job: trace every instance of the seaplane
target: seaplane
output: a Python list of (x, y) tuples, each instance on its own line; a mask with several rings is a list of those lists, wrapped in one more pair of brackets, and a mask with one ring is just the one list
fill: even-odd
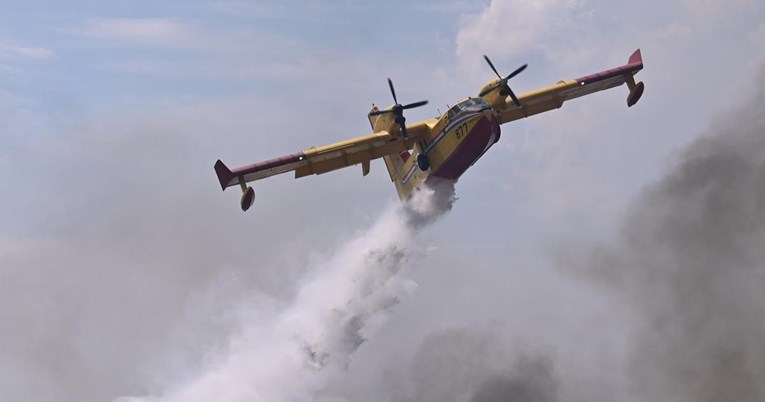
[(486, 62), (497, 77), (489, 81), (479, 90), (478, 94), (459, 101), (438, 117), (407, 124), (403, 111), (427, 105), (427, 100), (404, 104), (399, 103), (392, 80), (387, 80), (394, 104), (382, 110), (373, 104), (368, 116), (372, 133), (327, 145), (309, 148), (303, 151), (231, 169), (220, 160), (215, 163), (214, 169), (222, 189), (239, 185), (242, 191), (240, 207), (245, 212), (254, 204), (255, 192), (247, 183), (294, 171), (295, 178), (321, 174), (354, 165), (361, 165), (363, 177), (369, 174), (371, 160), (382, 158), (401, 200), (405, 200), (424, 185), (445, 180), (456, 181), (496, 143), (500, 140), (501, 125), (517, 120), (561, 108), (567, 101), (626, 84), (628, 89), (627, 107), (635, 105), (644, 93), (644, 82), (636, 82), (634, 77), (643, 67), (642, 55), (639, 48), (629, 58), (627, 64), (575, 79), (559, 81), (555, 84), (515, 96), (508, 82), (527, 68), (526, 63), (504, 77), (500, 74), (488, 56), (483, 55)]

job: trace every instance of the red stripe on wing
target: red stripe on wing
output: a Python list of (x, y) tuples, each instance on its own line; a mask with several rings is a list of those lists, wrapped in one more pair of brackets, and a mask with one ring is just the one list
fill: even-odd
[(268, 160), (249, 165), (247, 165), (233, 169), (232, 172), (235, 176), (245, 175), (273, 168), (300, 161), (306, 158), (303, 152), (296, 153)]
[(223, 189), (230, 186), (234, 185), (238, 182), (238, 178), (255, 173), (283, 166), (305, 160), (306, 156), (302, 151), (297, 153), (291, 154), (248, 165), (246, 165), (229, 170), (220, 160), (216, 163), (215, 168), (217, 174), (220, 182)]
[(621, 75), (633, 74), (641, 70), (643, 67), (642, 55), (640, 49), (638, 49), (629, 58), (628, 64), (615, 68), (592, 74), (575, 79), (581, 84), (587, 84), (601, 81)]

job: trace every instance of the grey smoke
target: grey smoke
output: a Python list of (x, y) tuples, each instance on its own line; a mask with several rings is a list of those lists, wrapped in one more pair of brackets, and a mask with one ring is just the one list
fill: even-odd
[(549, 361), (542, 359), (534, 359), (528, 360), (524, 359), (519, 362), (515, 373), (510, 376), (498, 375), (482, 382), (475, 394), (470, 398), (470, 402), (552, 402), (558, 400), (555, 380), (552, 376)]
[(412, 285), (398, 275), (410, 259), (422, 254), (416, 238), (417, 232), (452, 208), (454, 190), (452, 183), (436, 189), (424, 189), (410, 202), (392, 205), (383, 211), (371, 227), (358, 233), (329, 255), (312, 265), (298, 287), (297, 293), (290, 301), (279, 307), (255, 304), (246, 307), (240, 330), (227, 336), (230, 346), (219, 352), (212, 364), (204, 365), (197, 376), (179, 384), (168, 384), (162, 391), (150, 396), (138, 398), (124, 397), (118, 401), (200, 401), (215, 400), (233, 402), (254, 400), (279, 401), (315, 401), (334, 400), (335, 396), (327, 388), (333, 379), (343, 377), (356, 351), (384, 320), (386, 315)]
[(620, 237), (611, 244), (598, 248), (582, 263), (590, 277), (613, 291), (632, 309), (638, 324), (633, 336), (629, 373), (637, 400), (660, 400), (704, 402), (732, 400), (744, 402), (765, 401), (765, 92), (759, 87), (759, 93), (740, 110), (713, 125), (708, 133), (685, 150), (679, 163), (659, 182), (647, 190), (633, 206), (623, 226)]
[(452, 402), (553, 402), (558, 401), (558, 381), (556, 376), (553, 358), (538, 351), (523, 351), (494, 332), (474, 329), (450, 329), (428, 336), (413, 357), (408, 374), (410, 388), (406, 395), (399, 396), (398, 400), (406, 402)]

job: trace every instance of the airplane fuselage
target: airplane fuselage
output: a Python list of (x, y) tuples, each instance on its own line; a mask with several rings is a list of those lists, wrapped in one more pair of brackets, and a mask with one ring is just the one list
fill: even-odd
[[(433, 180), (456, 180), (486, 152), (500, 138), (500, 127), (490, 105), (480, 98), (468, 98), (453, 107), (438, 119), (432, 119), (428, 124), (431, 128), (430, 134), (415, 145), (411, 152), (384, 157), (387, 167), (401, 199), (408, 199), (414, 190), (423, 184)], [(428, 166), (424, 171), (417, 160), (419, 155), (427, 156)]]

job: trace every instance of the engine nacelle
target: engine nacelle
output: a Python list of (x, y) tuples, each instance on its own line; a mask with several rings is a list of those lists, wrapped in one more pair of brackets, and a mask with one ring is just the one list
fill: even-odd
[[(377, 115), (367, 115), (370, 122), (373, 132), (385, 131), (393, 133), (395, 131), (399, 129), (399, 128), (395, 121), (395, 116), (391, 114), (381, 114)], [(380, 109), (374, 103), (370, 113), (379, 111)], [(386, 108), (389, 109), (393, 106)]]
[(500, 110), (506, 108), (506, 100), (507, 96), (500, 95), (500, 87), (497, 86), (499, 79), (495, 79), (489, 81), (480, 89), (479, 94), (483, 93), (493, 87), (497, 87), (482, 96), (480, 96), (496, 110)]

